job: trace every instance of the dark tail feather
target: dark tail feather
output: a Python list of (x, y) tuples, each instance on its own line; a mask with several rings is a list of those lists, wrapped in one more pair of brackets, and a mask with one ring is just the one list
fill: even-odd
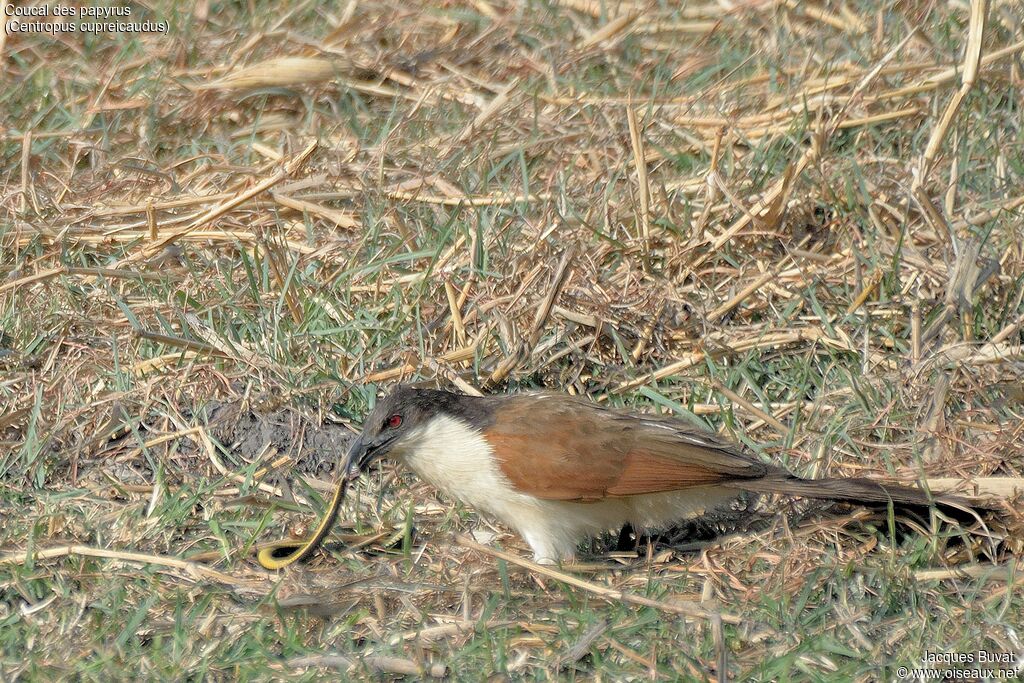
[(897, 507), (923, 508), (937, 505), (946, 510), (962, 515), (966, 512), (985, 506), (954, 495), (932, 495), (920, 489), (861, 478), (802, 479), (794, 476), (770, 476), (760, 479), (735, 482), (736, 488), (762, 493), (775, 493), (817, 499), (847, 502), (868, 506), (884, 506), (890, 503)]

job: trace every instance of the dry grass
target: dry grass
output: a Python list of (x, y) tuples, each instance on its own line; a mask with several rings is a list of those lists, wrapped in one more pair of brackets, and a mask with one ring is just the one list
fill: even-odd
[[(1022, 652), (1021, 514), (1010, 502), (986, 543), (935, 519), (907, 535), (883, 517), (800, 507), (714, 523), (732, 533), (613, 554), (599, 541), (588, 564), (545, 573), (513, 563), (522, 542), (404, 475), (365, 483), (342, 515), (352, 529), (313, 562), (272, 577), (253, 562), (253, 548), (320, 510), (336, 459), (379, 387), (413, 377), (487, 392), (546, 385), (702, 422), (805, 475), (881, 475), (904, 479), (1024, 476), (1024, 116), (1024, 14), (1012, 0), (941, 3), (756, 1), (708, 4), (560, 2), (323, 3), (313, 0), (253, 14), (242, 5), (153, 3), (139, 14), (169, 21), (169, 35), (5, 37), (0, 125), (0, 544), (0, 679), (324, 676), (331, 669), (367, 675), (630, 679), (882, 680), (933, 652)], [(465, 533), (514, 553), (482, 551)]]

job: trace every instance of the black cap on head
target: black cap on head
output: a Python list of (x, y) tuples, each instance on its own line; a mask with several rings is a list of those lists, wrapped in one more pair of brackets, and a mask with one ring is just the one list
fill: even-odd
[(493, 422), (491, 401), (484, 398), (438, 390), (416, 388), (409, 385), (396, 385), (385, 398), (379, 400), (373, 410), (364, 421), (362, 433), (351, 446), (344, 463), (344, 469), (348, 478), (353, 479), (371, 462), (388, 454), (396, 443), (438, 414), (445, 414), (462, 419), (474, 427), (482, 429)]

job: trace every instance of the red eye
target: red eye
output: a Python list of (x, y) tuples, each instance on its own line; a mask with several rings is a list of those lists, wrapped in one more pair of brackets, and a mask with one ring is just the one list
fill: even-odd
[(388, 428), (396, 429), (402, 425), (403, 419), (401, 415), (395, 414), (388, 418), (387, 423)]

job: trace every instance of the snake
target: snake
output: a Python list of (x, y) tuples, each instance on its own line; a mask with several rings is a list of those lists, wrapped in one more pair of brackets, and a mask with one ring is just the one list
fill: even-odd
[(284, 540), (270, 544), (259, 549), (257, 553), (257, 559), (261, 566), (269, 570), (279, 570), (300, 560), (307, 558), (320, 546), (336, 519), (347, 489), (349, 480), (347, 476), (342, 475), (336, 486), (331, 500), (317, 527), (307, 539), (300, 541)]

